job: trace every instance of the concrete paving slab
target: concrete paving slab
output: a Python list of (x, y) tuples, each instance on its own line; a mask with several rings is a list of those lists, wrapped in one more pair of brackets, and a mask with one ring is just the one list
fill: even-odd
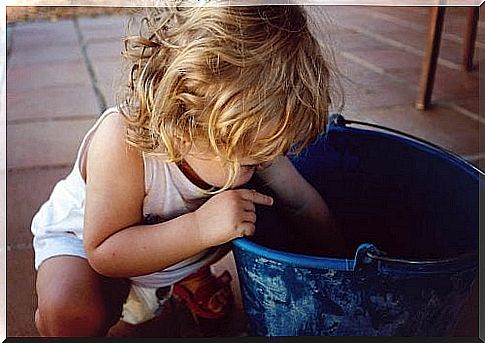
[(90, 85), (90, 80), (88, 71), (85, 65), (78, 62), (71, 62), (66, 62), (42, 63), (34, 64), (10, 65), (7, 69), (7, 89), (14, 90), (20, 90), (35, 89), (40, 90), (46, 87), (61, 86), (78, 84), (83, 85)]
[[(399, 69), (389, 69), (391, 70), (387, 71), (395, 77), (406, 81), (410, 84), (408, 85), (415, 87), (416, 91), (416, 94), (418, 94), (418, 87), (421, 73), (421, 69), (417, 64), (415, 68)], [(433, 88), (433, 96), (436, 95), (436, 90), (437, 89)], [(435, 84), (436, 86), (436, 81)]]
[(444, 32), (463, 32), (466, 24), (467, 12), (467, 8), (463, 7), (458, 7), (456, 8), (447, 8), (447, 12), (445, 17), (444, 26)]
[(48, 63), (70, 61), (78, 63), (83, 63), (83, 58), (80, 46), (75, 44), (58, 46), (53, 45), (49, 46), (38, 46), (34, 48), (20, 48), (13, 44), (10, 53), (8, 62), (8, 66), (15, 65), (44, 63)]
[(360, 33), (352, 33), (339, 35), (335, 37), (336, 45), (336, 50), (340, 50), (354, 52), (360, 50), (380, 50), (388, 48), (388, 46), (382, 42), (377, 40), (374, 38), (366, 36)]
[(35, 291), (35, 278), (36, 274), (33, 265), (33, 251), (30, 249), (7, 251), (7, 335), (12, 337), (35, 336), (39, 335), (35, 327), (34, 320), (34, 315), (37, 302)]
[(406, 105), (414, 103), (416, 95), (415, 91), (410, 89), (406, 86), (395, 82), (390, 82), (388, 81), (383, 84), (369, 85), (361, 85), (362, 80), (360, 78), (358, 83), (346, 84), (344, 89), (345, 101), (349, 106), (363, 110), (368, 109), (397, 106), (395, 105)]
[(44, 20), (24, 21), (20, 21), (13, 24), (18, 32), (26, 33), (28, 34), (37, 32), (39, 33), (46, 32), (50, 32), (60, 30), (68, 30), (72, 29), (73, 23), (72, 19), (59, 19), (57, 20)]
[[(461, 68), (462, 68), (462, 58), (461, 54), (457, 54), (457, 51), (462, 51), (463, 47), (463, 41), (457, 42), (444, 39), (442, 43), (440, 50), (440, 57), (455, 64)], [(477, 47), (475, 51), (474, 58), (475, 62), (477, 56), (479, 53), (480, 48)]]
[(345, 12), (338, 8), (339, 6), (332, 7), (334, 8), (325, 9), (331, 16), (333, 21), (339, 25), (354, 28), (360, 31), (360, 28), (376, 33), (384, 32), (385, 33), (402, 30), (402, 27), (395, 25), (389, 25), (388, 21), (382, 19), (377, 16), (368, 16), (371, 9), (364, 6), (347, 6)]
[(115, 80), (111, 83), (104, 82), (99, 84), (98, 85), (99, 89), (102, 94), (105, 101), (105, 103), (107, 107), (111, 107), (116, 105), (116, 95), (118, 91), (118, 86)]
[(387, 87), (399, 86), (397, 87), (405, 87), (414, 92), (416, 92), (415, 87), (406, 80), (400, 78), (382, 68), (357, 57), (354, 53), (344, 53), (338, 62), (338, 66), (340, 71), (344, 77), (344, 84), (349, 82), (354, 86), (372, 88), (384, 85)]
[[(428, 111), (418, 111), (412, 106), (397, 106), (385, 109), (361, 110), (352, 113), (349, 117), (367, 122), (381, 125), (395, 129), (410, 134), (428, 141), (460, 155), (469, 155), (479, 153), (479, 137), (480, 123), (477, 121), (464, 116), (451, 109), (437, 106)], [(481, 129), (484, 129), (483, 124)]]
[[(429, 12), (429, 8), (421, 7), (399, 7), (399, 11), (395, 11), (395, 7), (380, 6), (382, 7), (372, 6), (366, 6), (362, 9), (362, 13), (369, 11), (369, 12), (373, 12), (376, 16), (380, 16), (381, 13), (386, 14), (392, 16), (391, 23), (398, 26), (399, 21), (406, 21), (413, 24), (416, 29), (420, 28), (424, 32), (426, 28), (428, 21)], [(373, 17), (369, 15), (369, 19)]]
[(440, 95), (440, 98), (448, 99), (470, 97), (479, 97), (479, 80), (477, 72), (472, 72), (468, 73), (460, 70), (453, 70), (443, 66), (438, 66), (436, 71), (434, 91), (436, 91), (436, 96)]
[(121, 60), (121, 53), (123, 46), (123, 44), (120, 36), (117, 37), (119, 38), (108, 41), (105, 41), (93, 43), (87, 43), (86, 48), (87, 54), (91, 62), (101, 62), (109, 60), (116, 61)]
[(479, 23), (477, 33), (477, 40), (482, 43), (485, 42), (485, 23), (484, 25), (485, 17), (484, 19), (482, 15), (479, 19)]
[(386, 49), (376, 50), (372, 49), (356, 51), (353, 51), (353, 54), (357, 57), (365, 61), (378, 67), (386, 70), (391, 69), (404, 69), (413, 68), (420, 65), (423, 57), (405, 51), (394, 49), (388, 48)]
[(383, 37), (405, 45), (408, 47), (416, 49), (415, 51), (423, 52), (424, 47), (426, 42), (426, 32), (423, 30), (418, 30), (412, 29), (408, 27), (405, 27), (398, 31), (388, 32), (382, 32), (379, 34)]
[(97, 82), (100, 83), (111, 84), (118, 81), (120, 77), (121, 64), (120, 60), (105, 59), (100, 61), (96, 60), (92, 61), (92, 65)]
[(419, 33), (422, 38), (427, 31), (427, 26), (428, 22), (426, 17), (428, 13), (426, 9), (418, 9), (416, 10), (408, 8), (401, 8), (398, 14), (392, 7), (390, 12), (388, 8), (382, 7), (366, 6), (358, 9), (361, 14), (365, 16), (370, 20), (377, 19), (386, 22), (391, 26), (395, 26), (397, 28), (396, 33), (399, 30), (405, 30), (406, 35), (400, 38), (403, 39), (407, 39), (407, 34), (408, 34)]
[[(80, 29), (87, 31), (92, 31), (101, 30), (107, 28), (111, 28), (118, 31), (123, 29), (124, 25), (128, 21), (129, 17), (128, 15), (97, 15), (99, 16), (87, 17), (81, 17), (77, 19)], [(135, 9), (132, 10), (135, 11)]]
[(485, 107), (480, 107), (480, 102), (478, 97), (465, 97), (467, 98), (459, 99), (455, 99), (454, 98), (453, 103), (459, 106), (477, 116), (485, 117)]
[(15, 124), (7, 126), (7, 168), (29, 168), (43, 166), (66, 166), (74, 163), (79, 146), (83, 137), (88, 130), (94, 123), (96, 119), (85, 119), (81, 120), (59, 121), (50, 121), (34, 123)]
[(95, 117), (99, 115), (99, 109), (93, 87), (89, 84), (70, 84), (59, 87), (44, 87), (41, 91), (37, 89), (29, 89), (23, 90), (7, 87), (7, 123), (22, 121), (34, 120), (42, 120), (55, 118)]
[(112, 28), (104, 27), (106, 28), (101, 28), (90, 30), (82, 30), (83, 42), (86, 44), (95, 44), (110, 43), (119, 41), (122, 37), (126, 35), (126, 28)]
[[(405, 105), (414, 104), (417, 94), (416, 86), (392, 72), (387, 70), (373, 62), (367, 62), (352, 52), (339, 54), (338, 67), (343, 77), (340, 79), (343, 87), (346, 104), (352, 108), (359, 109), (365, 109), (383, 107), (389, 107), (397, 105)], [(406, 74), (406, 77), (411, 77)]]
[(379, 73), (375, 71), (370, 69), (367, 65), (364, 65), (355, 59), (353, 54), (342, 51), (336, 52), (336, 66), (340, 72), (341, 79), (346, 83), (346, 79), (355, 83), (363, 83), (360, 79), (360, 75), (365, 75), (366, 78), (370, 79), (380, 77)]
[(34, 215), (43, 203), (48, 200), (51, 192), (57, 182), (67, 176), (71, 170), (71, 167), (56, 168), (13, 170), (7, 172), (7, 195), (8, 199), (7, 206), (7, 245), (13, 248), (20, 246), (27, 246), (32, 243), (32, 234), (30, 230), (31, 222)]
[(17, 23), (12, 28), (13, 33), (12, 45), (21, 50), (54, 46), (71, 46), (79, 44), (73, 20), (62, 20), (55, 22), (43, 21), (27, 23)]
[(117, 90), (118, 90), (121, 79), (121, 65), (120, 60), (102, 59), (104, 60), (95, 60), (91, 63), (93, 68), (95, 77), (97, 81), (97, 85), (103, 95), (107, 105), (109, 106), (115, 104), (115, 95)]
[[(436, 99), (447, 100), (457, 99), (471, 97), (477, 97), (479, 90), (479, 82), (478, 73), (475, 71), (468, 73), (461, 71), (451, 69), (441, 65), (438, 65), (435, 76), (435, 80), (433, 89), (432, 100)], [(415, 87), (417, 96), (417, 94), (421, 71), (419, 65), (415, 68), (401, 69), (392, 69), (387, 72), (399, 78), (408, 81), (411, 86)]]

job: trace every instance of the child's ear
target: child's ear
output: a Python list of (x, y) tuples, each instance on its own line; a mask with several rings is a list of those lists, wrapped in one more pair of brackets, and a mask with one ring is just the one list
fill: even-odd
[(176, 144), (177, 148), (182, 155), (186, 155), (191, 149), (191, 143), (189, 139), (188, 135), (175, 133), (174, 142)]
[(186, 148), (190, 148), (192, 146), (192, 142), (188, 135), (186, 134), (184, 134), (181, 139), (183, 144)]
[(176, 132), (175, 137), (181, 145), (186, 146), (186, 147), (190, 145), (191, 144), (189, 135), (185, 133), (180, 134)]

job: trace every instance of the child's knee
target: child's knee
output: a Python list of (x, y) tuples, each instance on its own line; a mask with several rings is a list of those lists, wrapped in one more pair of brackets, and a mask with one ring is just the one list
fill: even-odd
[(39, 332), (43, 336), (97, 336), (104, 335), (108, 329), (107, 324), (107, 313), (105, 307), (99, 304), (83, 304), (78, 301), (60, 296), (55, 296), (48, 300), (40, 303), (35, 315), (35, 322)]

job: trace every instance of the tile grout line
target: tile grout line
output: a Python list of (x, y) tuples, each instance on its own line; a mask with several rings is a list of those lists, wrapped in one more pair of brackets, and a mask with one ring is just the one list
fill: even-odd
[(470, 111), (463, 107), (452, 102), (439, 102), (439, 104), (446, 106), (464, 115), (481, 123), (481, 124), (485, 124), (485, 118), (471, 111)]
[(61, 163), (57, 164), (41, 165), (34, 166), (14, 167), (7, 167), (6, 171), (7, 173), (16, 172), (21, 172), (35, 170), (40, 170), (38, 171), (56, 169), (67, 168), (71, 168), (74, 166), (74, 162), (72, 163)]
[(467, 155), (463, 155), (460, 157), (462, 157), (466, 160), (470, 162), (473, 162), (478, 161), (482, 159), (485, 159), (485, 153), (483, 152), (480, 153)]
[(89, 58), (86, 48), (86, 44), (78, 22), (77, 18), (73, 18), (73, 21), (79, 44), (80, 44), (81, 50), (91, 81), (101, 112), (105, 110), (107, 106), (104, 96), (98, 86), (97, 79), (90, 59)]
[(95, 115), (81, 115), (77, 116), (73, 116), (67, 117), (69, 116), (55, 117), (44, 117), (28, 118), (24, 118), (8, 120), (6, 121), (7, 125), (17, 125), (33, 123), (59, 122), (60, 121), (81, 121), (91, 119), (95, 119), (98, 117)]
[[(363, 9), (364, 12), (368, 12), (366, 14), (374, 18), (382, 19), (391, 23), (396, 24), (404, 28), (411, 29), (417, 32), (422, 32), (418, 30), (417, 31), (416, 27), (420, 27), (426, 31), (422, 33), (426, 35), (427, 25), (417, 25), (407, 20), (398, 18), (391, 15), (387, 14), (381, 12), (377, 13), (368, 9)], [(461, 44), (463, 43), (463, 38), (462, 38), (456, 34), (444, 32), (442, 34), (443, 38), (447, 39), (450, 41)], [(481, 49), (485, 48), (485, 44), (478, 42), (475, 42), (475, 46)]]
[(377, 66), (351, 53), (342, 50), (342, 51), (338, 52), (344, 57), (368, 69), (386, 77), (401, 84), (408, 86), (408, 89), (415, 90), (415, 87), (411, 86), (410, 82), (397, 76), (395, 76), (388, 72), (383, 68)]
[[(394, 81), (404, 85), (411, 90), (415, 90), (415, 87), (408, 81), (393, 75), (389, 73), (383, 68), (381, 68), (356, 56), (351, 53), (343, 51), (338, 52), (345, 58), (359, 64), (364, 67), (388, 78)], [(483, 124), (485, 124), (485, 119), (478, 115), (454, 103), (448, 102), (438, 102), (456, 111), (461, 114), (466, 116)]]
[[(362, 28), (350, 25), (341, 25), (342, 27), (353, 30), (375, 39), (379, 41), (390, 45), (396, 48), (399, 48), (407, 52), (423, 57), (424, 53), (420, 50), (408, 45), (399, 42), (393, 39), (385, 37), (381, 35)], [(438, 60), (438, 64), (442, 65), (454, 70), (462, 71), (461, 65), (439, 57)]]

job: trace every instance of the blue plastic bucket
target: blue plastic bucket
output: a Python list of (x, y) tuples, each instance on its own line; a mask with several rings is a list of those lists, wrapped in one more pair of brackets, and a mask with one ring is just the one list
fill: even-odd
[(299, 238), (296, 230), (272, 210), (259, 207), (257, 229), (254, 237), (237, 239), (233, 243), (236, 263), (250, 335), (259, 336), (343, 335), (348, 336), (442, 336), (451, 334), (461, 308), (469, 295), (477, 274), (478, 264), (479, 190), (483, 188), (483, 173), (461, 158), (429, 143), (393, 130), (380, 127), (376, 129), (362, 128), (365, 123), (346, 121), (340, 114), (330, 117), (327, 133), (293, 161), (298, 170), (323, 195), (342, 230), (350, 250), (342, 253), (342, 258), (331, 258), (292, 251), (292, 242)]

